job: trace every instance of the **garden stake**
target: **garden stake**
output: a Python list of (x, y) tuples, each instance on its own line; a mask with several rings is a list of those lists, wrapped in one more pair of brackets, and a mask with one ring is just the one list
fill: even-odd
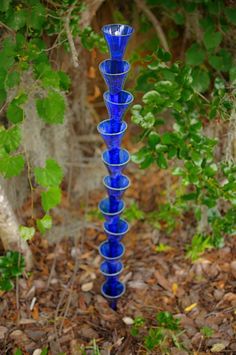
[(110, 59), (104, 60), (99, 66), (100, 71), (107, 85), (108, 89), (104, 94), (104, 99), (109, 115), (109, 119), (100, 122), (98, 126), (98, 130), (106, 144), (107, 148), (102, 155), (102, 159), (109, 172), (108, 176), (104, 177), (103, 183), (107, 191), (108, 197), (99, 202), (99, 209), (102, 213), (105, 219), (104, 225), (103, 225), (107, 240), (100, 245), (99, 252), (104, 259), (99, 269), (106, 279), (101, 288), (101, 292), (104, 297), (108, 299), (111, 308), (115, 310), (117, 305), (117, 300), (125, 293), (125, 285), (119, 281), (119, 277), (124, 268), (121, 259), (125, 251), (125, 247), (121, 242), (121, 240), (127, 232), (129, 228), (128, 222), (120, 218), (120, 216), (124, 210), (125, 204), (122, 198), (125, 191), (130, 185), (130, 179), (122, 173), (131, 158), (127, 150), (121, 148), (121, 142), (124, 134), (127, 128), (127, 123), (123, 121), (124, 114), (133, 100), (132, 94), (122, 89), (131, 65), (123, 59), (127, 44), (133, 32), (133, 28), (131, 26), (119, 24), (111, 24), (103, 27), (102, 31), (108, 46), (110, 54)]

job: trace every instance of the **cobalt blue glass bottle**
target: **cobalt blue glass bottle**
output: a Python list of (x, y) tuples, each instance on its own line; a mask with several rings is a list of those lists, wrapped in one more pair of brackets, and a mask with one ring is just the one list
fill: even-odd
[(122, 173), (130, 160), (130, 156), (127, 150), (121, 148), (121, 142), (127, 128), (127, 124), (123, 119), (126, 111), (133, 100), (132, 94), (123, 89), (126, 78), (131, 66), (123, 57), (129, 40), (134, 31), (131, 26), (119, 24), (111, 24), (103, 27), (102, 31), (108, 46), (110, 54), (110, 58), (100, 63), (99, 68), (108, 88), (104, 95), (104, 100), (108, 111), (109, 119), (104, 120), (99, 123), (97, 128), (103, 139), (107, 148), (102, 154), (102, 159), (110, 175), (104, 176), (103, 183), (108, 196), (100, 201), (99, 205), (99, 209), (103, 215), (105, 220), (103, 227), (107, 240), (99, 246), (99, 252), (104, 260), (100, 266), (100, 271), (106, 279), (101, 288), (102, 295), (107, 298), (110, 304), (111, 308), (116, 309), (117, 301), (125, 292), (125, 286), (119, 279), (121, 273), (124, 267), (121, 259), (126, 249), (121, 241), (129, 229), (128, 222), (121, 218), (125, 205), (123, 198), (124, 193), (130, 185), (130, 179)]

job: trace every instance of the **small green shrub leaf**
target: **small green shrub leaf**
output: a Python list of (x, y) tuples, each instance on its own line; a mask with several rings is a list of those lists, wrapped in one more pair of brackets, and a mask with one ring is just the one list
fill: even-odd
[(45, 234), (46, 231), (52, 228), (52, 218), (51, 216), (46, 214), (43, 218), (39, 219), (38, 218), (36, 222), (38, 230), (42, 233), (40, 234)]
[(61, 168), (57, 163), (56, 161), (52, 159), (47, 159), (45, 168), (41, 168), (37, 167), (34, 170), (35, 176), (36, 183), (44, 187), (56, 186), (60, 184), (62, 180), (63, 177), (63, 173)]
[(214, 31), (213, 29), (210, 29), (205, 32), (203, 39), (204, 44), (207, 50), (212, 50), (218, 47), (220, 44), (222, 40), (222, 34), (219, 32)]
[(61, 200), (61, 189), (58, 187), (50, 187), (47, 191), (43, 191), (41, 195), (42, 205), (45, 212), (47, 212), (51, 209), (55, 207), (56, 205), (60, 204)]
[(195, 43), (196, 44), (192, 44), (192, 45), (186, 52), (186, 63), (190, 65), (199, 65), (203, 63), (205, 59), (205, 53), (203, 49), (197, 44)]
[(35, 232), (35, 228), (33, 227), (28, 227), (21, 225), (19, 228), (19, 230), (21, 238), (27, 241), (27, 240), (31, 240), (34, 236)]
[(8, 155), (0, 159), (0, 171), (5, 178), (11, 178), (11, 177), (19, 175), (22, 171), (24, 167), (24, 163), (25, 163), (24, 159), (22, 155), (14, 156), (8, 156)]
[(64, 119), (65, 109), (65, 101), (62, 95), (55, 91), (51, 90), (49, 92), (47, 97), (42, 99), (38, 99), (36, 102), (36, 106), (39, 117), (47, 123), (52, 124), (59, 124), (63, 123)]
[(23, 109), (16, 104), (15, 103), (13, 100), (9, 105), (6, 112), (8, 120), (11, 122), (16, 124), (22, 122), (24, 118), (24, 113)]

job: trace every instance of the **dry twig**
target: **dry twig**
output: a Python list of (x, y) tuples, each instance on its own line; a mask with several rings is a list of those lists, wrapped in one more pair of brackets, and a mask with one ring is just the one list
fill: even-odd
[(156, 31), (156, 32), (161, 44), (163, 47), (165, 51), (170, 52), (170, 51), (165, 35), (160, 23), (155, 16), (147, 6), (143, 0), (135, 0), (136, 3), (138, 7), (142, 10), (149, 20), (153, 25)]
[(65, 29), (67, 37), (71, 52), (72, 56), (72, 61), (75, 68), (78, 68), (79, 64), (78, 58), (78, 54), (76, 50), (72, 34), (70, 28), (70, 22), (71, 14), (75, 7), (75, 4), (71, 6), (68, 12), (68, 14), (65, 19)]

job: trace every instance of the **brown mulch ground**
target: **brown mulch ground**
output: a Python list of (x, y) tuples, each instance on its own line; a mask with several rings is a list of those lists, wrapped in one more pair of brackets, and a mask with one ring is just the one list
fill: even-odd
[[(185, 227), (168, 238), (164, 235), (157, 235), (160, 242), (168, 243), (172, 248), (169, 252), (159, 253), (154, 250), (157, 240), (156, 232), (144, 222), (135, 223), (124, 241), (126, 246), (126, 253), (124, 259), (125, 268), (122, 277), (127, 287), (126, 293), (119, 302), (117, 312), (112, 311), (108, 306), (106, 301), (100, 294), (101, 276), (98, 270), (101, 259), (96, 249), (105, 236), (98, 230), (88, 227), (78, 241), (67, 239), (60, 242), (57, 246), (49, 244), (45, 238), (36, 237), (31, 246), (35, 256), (35, 268), (32, 273), (19, 280), (18, 289), (1, 295), (0, 314), (0, 344), (1, 354), (13, 354), (17, 348), (21, 349), (23, 354), (40, 354), (36, 349), (48, 348), (48, 354), (100, 354), (90, 349), (94, 338), (101, 354), (148, 354), (143, 345), (143, 337), (145, 330), (136, 339), (130, 335), (130, 328), (125, 317), (133, 318), (140, 316), (145, 317), (147, 329), (156, 324), (155, 315), (160, 311), (169, 311), (181, 320), (182, 333), (180, 339), (186, 350), (178, 350), (170, 341), (168, 350), (172, 354), (210, 354), (214, 344), (221, 344), (219, 354), (236, 354), (236, 295), (235, 291), (236, 281), (235, 260), (236, 238), (229, 239), (223, 249), (210, 251), (193, 264), (185, 258), (184, 249), (191, 226), (187, 220)], [(128, 173), (134, 185), (127, 194), (128, 199), (132, 197), (146, 206), (151, 204), (158, 180), (157, 190), (161, 191), (164, 177), (160, 174), (151, 176), (131, 169)], [(88, 198), (90, 202), (89, 208), (94, 208), (103, 194), (99, 191)], [(200, 331), (205, 325), (213, 329), (213, 335), (207, 338), (202, 335)], [(161, 350), (157, 348), (152, 354), (162, 354)]]

